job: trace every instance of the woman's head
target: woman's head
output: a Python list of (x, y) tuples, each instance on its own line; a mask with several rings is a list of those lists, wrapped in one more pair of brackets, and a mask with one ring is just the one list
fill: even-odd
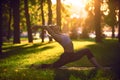
[(59, 26), (53, 25), (48, 26), (53, 30), (54, 30), (55, 33), (61, 33), (61, 30)]

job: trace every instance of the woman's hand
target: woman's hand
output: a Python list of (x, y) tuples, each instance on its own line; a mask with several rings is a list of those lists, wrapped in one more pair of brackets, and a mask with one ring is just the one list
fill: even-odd
[(46, 29), (48, 26), (43, 25), (39, 27), (42, 29)]

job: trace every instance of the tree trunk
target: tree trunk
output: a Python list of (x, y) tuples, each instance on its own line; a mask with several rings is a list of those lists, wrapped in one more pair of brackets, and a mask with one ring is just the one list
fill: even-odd
[(51, 0), (48, 0), (48, 25), (52, 24), (52, 9), (51, 8), (52, 4)]
[(9, 40), (11, 38), (12, 34), (11, 25), (12, 13), (11, 4), (9, 2), (9, 16), (8, 25), (7, 36), (7, 40)]
[(20, 0), (12, 0), (12, 4), (13, 12), (13, 23), (14, 21), (13, 25), (14, 31), (13, 33), (14, 37), (13, 42), (14, 44), (19, 43), (20, 43), (20, 23), (19, 25), (20, 21), (20, 9), (19, 11), (20, 4)]
[[(52, 9), (51, 8), (52, 4), (51, 0), (47, 0), (48, 2), (48, 25), (52, 24)], [(53, 41), (52, 40), (52, 36), (49, 35), (48, 38), (49, 36), (49, 42)]]
[(30, 17), (28, 11), (29, 13), (28, 4), (28, 0), (24, 0), (24, 6), (25, 12), (26, 22), (28, 35), (28, 39), (29, 43), (32, 43), (33, 41), (32, 33), (31, 26)]
[(60, 28), (61, 26), (61, 0), (57, 0), (57, 5), (56, 9), (57, 19), (57, 24)]
[(115, 38), (115, 28), (116, 27), (112, 26), (112, 38)]
[(2, 1), (0, 1), (0, 56), (2, 53), (2, 44), (3, 40), (2, 37), (3, 39), (2, 30), (3, 32), (2, 23)]
[(110, 20), (109, 18), (110, 22), (109, 23), (112, 28), (112, 36), (110, 37), (115, 38), (115, 26), (117, 21), (116, 20), (116, 11), (115, 13), (116, 8), (115, 5), (116, 7), (115, 2), (114, 0), (110, 0), (109, 3), (109, 7), (110, 11), (109, 15), (111, 16), (109, 16)]
[[(120, 5), (118, 5), (119, 7), (119, 18), (118, 25), (119, 23), (118, 35), (118, 41), (120, 44)], [(119, 2), (120, 2), (120, 1), (119, 0)]]
[(94, 0), (95, 2), (95, 27), (96, 39), (95, 37), (96, 42), (102, 42), (101, 28), (101, 20), (100, 7), (100, 0)]
[(83, 27), (83, 29), (81, 37), (84, 39), (89, 38), (88, 29), (85, 27)]
[[(42, 21), (42, 25), (45, 25), (44, 13), (43, 8), (43, 0), (41, 0), (40, 3), (41, 9)], [(41, 34), (41, 38), (43, 43), (44, 41), (44, 31), (45, 33), (44, 29), (42, 29)]]

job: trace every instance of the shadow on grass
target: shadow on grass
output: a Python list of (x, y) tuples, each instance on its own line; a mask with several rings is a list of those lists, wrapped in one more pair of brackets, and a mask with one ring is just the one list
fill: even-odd
[(119, 61), (120, 57), (120, 50), (119, 43), (118, 42), (114, 42), (111, 40), (106, 40), (106, 42), (95, 44), (97, 45), (92, 45), (86, 46), (89, 48), (93, 51), (96, 57), (100, 59), (100, 63), (102, 63), (102, 65), (111, 67), (112, 72), (116, 74), (116, 76), (118, 79), (116, 80), (120, 80), (120, 59)]
[(112, 76), (112, 73), (110, 71), (103, 73), (100, 71), (96, 69), (88, 70), (83, 71), (85, 70), (82, 71), (81, 69), (81, 71), (77, 70), (79, 71), (73, 70), (60, 69), (56, 69), (55, 71), (55, 75), (54, 80), (94, 80), (99, 79), (100, 80), (100, 78), (105, 80), (105, 79), (109, 80), (113, 80), (111, 79), (115, 77)]
[[(104, 66), (105, 64), (106, 66), (111, 64), (112, 65), (113, 64), (115, 60), (120, 58), (120, 53), (119, 55), (120, 49), (119, 51), (118, 43), (117, 42), (113, 42), (109, 40), (106, 40), (106, 42), (94, 44), (92, 45), (90, 45), (86, 46), (90, 49), (91, 49), (91, 50), (96, 57), (100, 59), (101, 62), (102, 60), (101, 64), (102, 62)], [(104, 58), (104, 62), (103, 60)]]
[(57, 69), (59, 70), (55, 70), (55, 75), (54, 80), (69, 80), (71, 75), (77, 78), (78, 80), (78, 78), (84, 80), (90, 80), (92, 77), (93, 79), (95, 75), (96, 77), (97, 70), (92, 70), (86, 75), (85, 73), (81, 71), (67, 70)]
[[(13, 46), (4, 48), (2, 49), (7, 51), (5, 52), (4, 52), (0, 55), (0, 59), (4, 59), (14, 55), (19, 55), (17, 54), (22, 55), (33, 53), (40, 52), (41, 52), (48, 49), (54, 48), (54, 46), (43, 46), (49, 43), (47, 43), (41, 44), (43, 43), (39, 44), (38, 43), (36, 44), (32, 44), (30, 47), (30, 44), (26, 44), (17, 46)], [(42, 48), (37, 48), (40, 47)], [(51, 44), (50, 42), (49, 44)]]

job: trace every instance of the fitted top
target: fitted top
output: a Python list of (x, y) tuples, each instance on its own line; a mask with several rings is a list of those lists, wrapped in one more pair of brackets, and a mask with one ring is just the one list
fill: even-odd
[(68, 35), (64, 34), (59, 31), (58, 30), (57, 28), (56, 30), (53, 26), (53, 30), (52, 27), (45, 27), (50, 35), (64, 48), (64, 53), (73, 53), (74, 52), (73, 45), (72, 41), (71, 40)]
[(62, 40), (58, 41), (60, 43), (58, 44), (62, 44), (60, 45), (64, 48), (64, 52), (73, 52), (73, 44), (71, 40), (68, 35), (64, 34), (61, 34), (57, 36)]
[(61, 40), (61, 44), (64, 48), (67, 44), (71, 43), (71, 42), (70, 38), (66, 35), (65, 34), (61, 34), (60, 36), (62, 41)]

